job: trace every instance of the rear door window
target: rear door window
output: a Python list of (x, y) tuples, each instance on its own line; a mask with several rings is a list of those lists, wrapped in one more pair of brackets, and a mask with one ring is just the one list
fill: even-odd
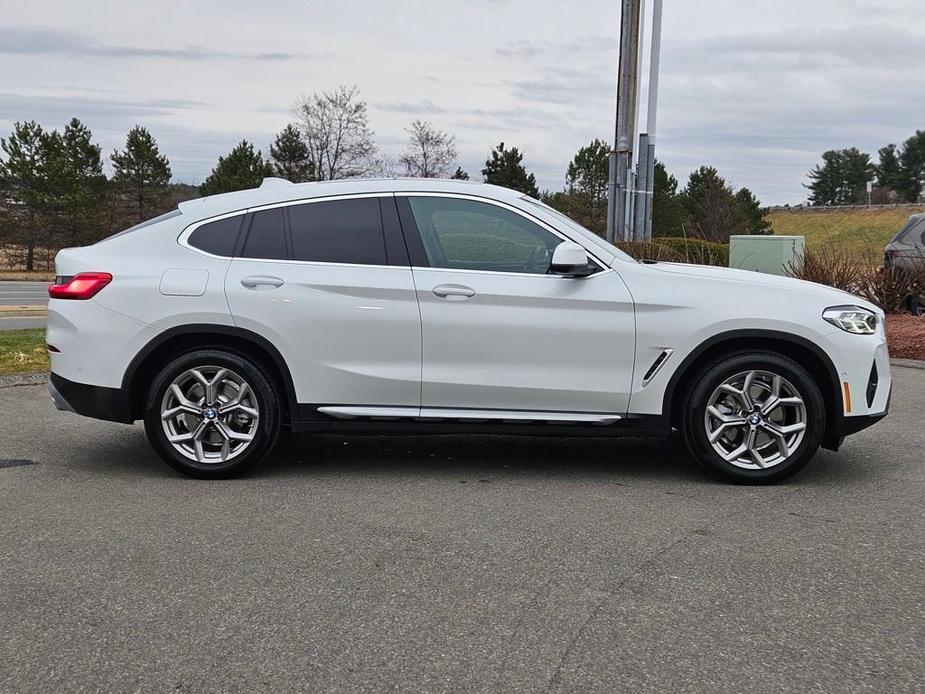
[(353, 199), (316, 202), (288, 207), (293, 260), (364, 265), (386, 265), (387, 261), (379, 198), (358, 198)]
[(245, 258), (266, 259), (288, 259), (289, 255), (287, 248), (283, 208), (273, 208), (253, 213), (245, 244), (240, 255)]

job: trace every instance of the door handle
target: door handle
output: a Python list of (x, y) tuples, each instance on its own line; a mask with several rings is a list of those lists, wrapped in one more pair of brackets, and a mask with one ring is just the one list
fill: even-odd
[(459, 300), (471, 298), (476, 295), (476, 291), (468, 286), (453, 284), (442, 284), (433, 288), (432, 292), (439, 297)]
[(241, 279), (240, 281), (243, 286), (250, 289), (254, 289), (262, 286), (276, 288), (280, 287), (285, 283), (283, 279), (273, 276), (248, 276)]

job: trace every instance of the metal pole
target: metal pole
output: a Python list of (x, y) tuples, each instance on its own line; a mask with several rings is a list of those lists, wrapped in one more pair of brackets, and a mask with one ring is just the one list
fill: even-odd
[(639, 232), (642, 238), (648, 240), (652, 238), (652, 215), (654, 196), (654, 176), (659, 76), (660, 50), (662, 22), (662, 10), (663, 0), (654, 0), (653, 5), (652, 32), (648, 87), (647, 122), (647, 130), (648, 150), (646, 156), (647, 168), (645, 194), (645, 204), (644, 221)]
[(607, 192), (607, 204), (606, 239), (612, 243), (615, 239), (616, 200), (617, 196), (617, 154), (614, 148), (609, 155), (609, 168)]
[(647, 117), (647, 131), (650, 141), (654, 142), (656, 132), (659, 79), (660, 50), (662, 21), (662, 10), (663, 0), (654, 0), (653, 7), (653, 22), (649, 71)]
[(618, 237), (622, 240), (626, 240), (627, 179), (631, 161), (635, 127), (635, 111), (637, 74), (637, 47), (639, 23), (639, 5), (641, 0), (622, 0), (621, 27), (618, 73), (614, 150), (611, 155), (610, 178), (608, 185), (608, 213), (607, 240), (612, 241)]
[(634, 193), (634, 211), (633, 236), (634, 240), (645, 240), (645, 225), (646, 201), (648, 186), (647, 180), (648, 172), (648, 165), (647, 160), (650, 148), (648, 141), (648, 134), (640, 133), (638, 140), (638, 148), (636, 153), (637, 163), (636, 183)]
[[(630, 183), (627, 193), (629, 201), (627, 237), (633, 240), (643, 239), (645, 204), (645, 177), (646, 173), (645, 158), (648, 149), (646, 143), (644, 134), (640, 133), (638, 139), (638, 147), (634, 153), (635, 167), (631, 168)], [(637, 94), (634, 121), (637, 128), (641, 131), (642, 87), (641, 77), (644, 61), (645, 10), (646, 4), (645, 0), (640, 0), (638, 9), (639, 17), (639, 25), (637, 39)]]
[(645, 212), (645, 221), (642, 231), (643, 239), (651, 241), (653, 228), (654, 179), (655, 163), (655, 146), (651, 139), (648, 143), (648, 150), (646, 159), (647, 165), (647, 186), (645, 198), (646, 211)]

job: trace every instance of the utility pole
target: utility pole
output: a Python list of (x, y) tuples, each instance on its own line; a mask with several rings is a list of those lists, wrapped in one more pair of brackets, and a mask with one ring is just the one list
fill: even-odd
[(614, 146), (610, 156), (610, 173), (608, 185), (608, 203), (607, 236), (608, 241), (629, 240), (632, 221), (627, 219), (628, 187), (629, 174), (632, 162), (635, 129), (640, 13), (640, 0), (622, 0), (621, 23)]

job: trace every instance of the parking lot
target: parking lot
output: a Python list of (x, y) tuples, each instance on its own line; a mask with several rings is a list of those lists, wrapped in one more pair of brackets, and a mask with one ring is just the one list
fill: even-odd
[(896, 368), (892, 415), (849, 440), (838, 455), (824, 450), (799, 477), (777, 487), (731, 487), (703, 477), (676, 440), (563, 440), (514, 437), (289, 437), (271, 460), (247, 479), (206, 483), (180, 478), (158, 460), (147, 446), (141, 427), (96, 422), (54, 411), (43, 386), (0, 387), (0, 459), (29, 459), (36, 464), (0, 468), (0, 691), (482, 691), (612, 692), (617, 691), (921, 691), (925, 685), (925, 537), (924, 370)]

